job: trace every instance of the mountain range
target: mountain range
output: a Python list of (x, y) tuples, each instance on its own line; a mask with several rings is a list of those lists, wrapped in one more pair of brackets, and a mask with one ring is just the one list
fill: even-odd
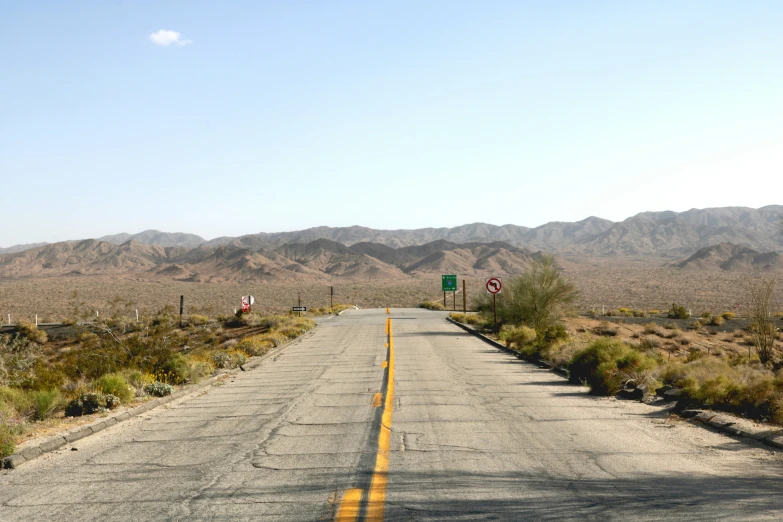
[(191, 281), (319, 279), (337, 277), (362, 278), (402, 278), (423, 274), (453, 272), (464, 274), (515, 273), (527, 265), (538, 250), (555, 253), (561, 265), (589, 257), (649, 257), (676, 268), (737, 270), (755, 267), (777, 272), (783, 247), (780, 223), (783, 205), (758, 208), (730, 207), (674, 212), (644, 212), (620, 222), (591, 217), (574, 223), (552, 222), (535, 228), (477, 223), (450, 228), (428, 228), (409, 230), (379, 230), (363, 227), (319, 227), (293, 232), (263, 233), (206, 240), (198, 235), (150, 230), (135, 234), (117, 234), (94, 239), (47, 244), (19, 245), (0, 250), (0, 278), (63, 275), (126, 274)]
[(391, 279), (449, 272), (464, 274), (516, 273), (524, 269), (538, 254), (501, 242), (460, 244), (443, 241), (396, 249), (375, 243), (360, 243), (348, 246), (326, 239), (318, 239), (308, 243), (290, 243), (271, 249), (249, 249), (236, 244), (202, 245), (194, 248), (147, 245), (131, 240), (117, 246), (105, 241), (88, 240), (50, 244), (20, 252), (0, 255), (0, 279), (8, 278), (103, 275), (156, 279), (161, 278), (192, 282), (318, 280), (337, 278), (364, 279)]
[[(729, 207), (690, 210), (683, 212), (644, 212), (617, 223), (593, 216), (577, 222), (551, 222), (535, 228), (513, 225), (468, 224), (455, 227), (390, 230), (381, 230), (358, 226), (344, 227), (317, 227), (299, 231), (253, 234), (237, 237), (221, 237), (208, 241), (194, 234), (170, 233), (151, 230), (132, 235), (125, 233), (101, 237), (96, 240), (118, 245), (131, 241), (152, 246), (193, 248), (199, 246), (213, 247), (228, 244), (253, 250), (272, 249), (291, 243), (309, 243), (318, 239), (326, 239), (349, 246), (359, 243), (373, 243), (395, 248), (423, 245), (440, 239), (454, 243), (491, 242), (500, 241), (516, 247), (575, 256), (645, 256), (677, 258), (690, 255), (699, 249), (721, 243), (731, 243), (760, 251), (783, 251), (783, 239), (779, 224), (783, 210), (782, 205), (772, 205), (761, 208)], [(0, 248), (0, 253), (19, 252), (42, 245), (34, 244)]]

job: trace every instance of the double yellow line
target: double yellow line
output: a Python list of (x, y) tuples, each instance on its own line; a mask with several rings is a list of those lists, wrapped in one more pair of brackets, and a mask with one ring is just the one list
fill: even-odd
[[(386, 387), (385, 394), (375, 394), (373, 401), (373, 407), (383, 407), (378, 438), (378, 444), (374, 469), (366, 500), (366, 509), (363, 520), (367, 522), (382, 522), (384, 518), (384, 512), (387, 486), (391, 440), (392, 417), (394, 396), (394, 343), (392, 319), (387, 317), (385, 329), (387, 340), (388, 358), (384, 363)], [(359, 519), (362, 513), (362, 502), (364, 498), (364, 491), (358, 487), (346, 491), (342, 498), (335, 517), (336, 522), (353, 522)]]

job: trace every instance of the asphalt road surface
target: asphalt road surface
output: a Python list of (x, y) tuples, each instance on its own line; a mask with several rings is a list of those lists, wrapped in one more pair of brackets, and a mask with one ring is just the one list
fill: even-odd
[(569, 385), (560, 377), (504, 354), (446, 322), (442, 313), (411, 309), (393, 309), (393, 360), (386, 345), (385, 310), (356, 310), (322, 321), (317, 329), (252, 371), (241, 373), (226, 383), (115, 426), (58, 451), (0, 475), (0, 521), (333, 520), (336, 515), (379, 520), (377, 506), (367, 502), (370, 489), (380, 487), (384, 520), (783, 520), (783, 462), (780, 455), (668, 417), (657, 408), (633, 402), (587, 396), (585, 388)]

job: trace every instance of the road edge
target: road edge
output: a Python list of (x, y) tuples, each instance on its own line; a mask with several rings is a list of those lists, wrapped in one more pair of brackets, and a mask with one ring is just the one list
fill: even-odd
[[(223, 379), (241, 372), (240, 367), (223, 371), (201, 382), (186, 386), (168, 396), (150, 400), (131, 409), (98, 419), (92, 423), (84, 425), (61, 434), (42, 439), (39, 443), (28, 447), (21, 451), (0, 459), (0, 469), (14, 469), (25, 463), (41, 456), (55, 451), (67, 445), (100, 432), (111, 426), (135, 417), (176, 400), (211, 387)], [(254, 370), (267, 360), (274, 357), (286, 348), (303, 340), (315, 331), (317, 325), (306, 333), (279, 346), (260, 356), (250, 357), (248, 362), (242, 365), (245, 371)]]
[[(770, 432), (753, 433), (737, 427), (736, 418), (730, 415), (710, 410), (699, 410), (693, 409), (683, 411), (678, 415), (684, 419), (690, 419), (695, 421), (702, 427), (715, 430), (723, 434), (742, 439), (746, 442), (757, 442), (779, 450), (783, 450), (783, 428)], [(449, 317), (445, 317), (448, 321), (496, 348), (512, 355), (523, 361), (535, 364), (537, 362), (522, 357), (519, 353), (492, 339), (482, 334), (470, 326), (460, 323)], [(549, 367), (553, 372), (565, 377), (566, 373), (564, 369)]]

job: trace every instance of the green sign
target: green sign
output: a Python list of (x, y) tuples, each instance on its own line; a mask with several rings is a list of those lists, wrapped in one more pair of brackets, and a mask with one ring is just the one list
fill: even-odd
[(447, 292), (457, 292), (457, 274), (443, 274), (442, 277), (442, 291)]

